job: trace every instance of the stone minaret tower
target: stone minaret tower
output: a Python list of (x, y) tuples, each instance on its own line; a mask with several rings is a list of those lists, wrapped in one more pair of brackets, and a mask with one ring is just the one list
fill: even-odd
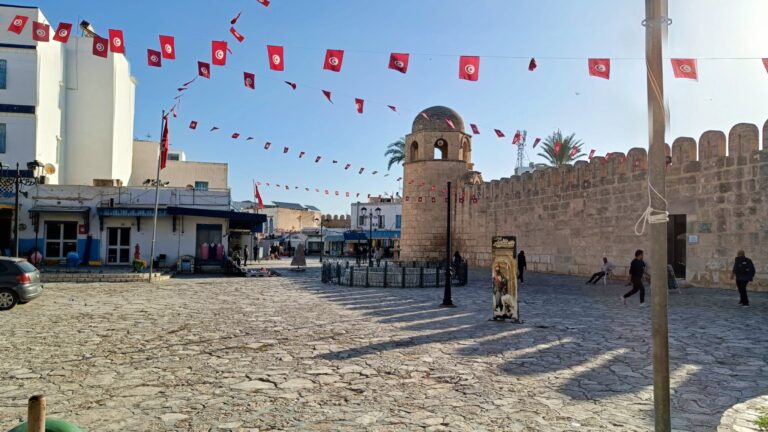
[[(450, 180), (454, 192), (462, 185), (473, 167), (471, 160), (471, 136), (465, 132), (463, 119), (452, 109), (440, 105), (425, 110), (416, 117), (412, 126), (412, 132), (405, 137), (405, 155), (403, 187), (404, 195), (403, 200), (400, 260), (433, 261), (445, 259), (446, 223), (446, 207), (444, 190)], [(454, 125), (453, 129), (446, 119)]]

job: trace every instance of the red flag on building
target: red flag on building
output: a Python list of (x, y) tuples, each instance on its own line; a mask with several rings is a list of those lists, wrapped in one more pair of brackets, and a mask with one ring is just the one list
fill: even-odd
[(267, 150), (270, 148), (271, 144), (270, 142), (266, 142), (264, 146), (264, 149)]
[(270, 65), (270, 69), (276, 71), (284, 71), (284, 50), (283, 46), (278, 46), (268, 45), (267, 47)]
[(333, 102), (331, 98), (331, 92), (326, 90), (322, 90), (322, 92), (327, 99), (330, 103), (334, 103)]
[(210, 79), (210, 64), (205, 62), (199, 61), (198, 62), (198, 75), (204, 77), (202, 78)]
[(395, 70), (404, 74), (407, 72), (409, 60), (409, 53), (391, 53), (390, 58), (389, 65), (389, 69)]
[(254, 195), (255, 199), (258, 204), (258, 209), (264, 209), (264, 206), (262, 198), (258, 188), (258, 183), (254, 185)]
[(198, 122), (193, 120), (190, 123), (189, 128), (193, 130), (195, 130), (197, 128)]
[(464, 80), (477, 81), (479, 74), (479, 69), (480, 57), (476, 56), (460, 56), (460, 63), (459, 78)]
[(259, 3), (266, 7), (269, 7), (270, 3), (270, 0), (257, 0)]
[(480, 132), (478, 126), (475, 124), (470, 124), (471, 129), (474, 135), (480, 134)]
[(170, 59), (171, 60), (176, 58), (175, 45), (175, 38), (172, 36), (168, 36), (160, 35), (159, 37), (160, 41), (162, 57), (166, 59)]
[(537, 63), (535, 59), (536, 58), (531, 58), (528, 68), (529, 71), (534, 71), (537, 67)]
[(160, 67), (162, 66), (161, 53), (155, 50), (149, 49), (147, 51), (147, 56), (148, 66), (155, 67)]
[(231, 139), (238, 139), (240, 136), (240, 134), (236, 132), (237, 133), (233, 133), (231, 137), (233, 138)]
[(577, 147), (573, 147), (569, 153), (569, 157), (572, 158), (581, 150)]
[(293, 82), (285, 81), (284, 82), (288, 85), (294, 90), (296, 90), (297, 86), (297, 84)]
[(110, 50), (114, 53), (124, 54), (125, 52), (124, 42), (124, 38), (122, 30), (112, 29), (108, 29), (109, 36)]
[(541, 142), (541, 138), (536, 138), (532, 147), (533, 148), (534, 148)]
[(680, 78), (698, 80), (697, 65), (697, 59), (671, 59), (671, 61), (675, 78)]
[(255, 74), (248, 72), (244, 72), (244, 83), (245, 87), (252, 89), (255, 89)]
[(361, 114), (363, 113), (364, 105), (364, 100), (359, 98), (356, 98), (355, 100), (355, 104), (357, 112)]
[(610, 59), (604, 58), (588, 58), (589, 75), (605, 79), (610, 79)]
[(95, 35), (93, 38), (93, 44), (92, 51), (93, 55), (104, 58), (107, 58), (108, 54), (109, 41), (106, 39)]
[(320, 159), (321, 161), (322, 156), (317, 156), (315, 159), (315, 163), (319, 163)]
[(556, 141), (554, 145), (553, 151), (555, 155), (558, 155), (560, 153), (561, 147), (561, 143), (560, 141)]
[(7, 30), (20, 35), (24, 28), (29, 18), (29, 17), (21, 15), (16, 15), (10, 24)]
[(521, 142), (522, 140), (522, 135), (520, 131), (518, 130), (513, 137), (512, 144), (515, 145)]
[(56, 33), (53, 37), (53, 40), (57, 41), (61, 43), (67, 43), (71, 33), (72, 25), (73, 24), (61, 22), (57, 28)]
[(226, 65), (227, 53), (227, 41), (212, 41), (212, 65), (222, 66)]
[(594, 149), (592, 149), (589, 154), (588, 159), (591, 160), (592, 160), (596, 152), (596, 150)]
[(166, 168), (167, 159), (168, 155), (169, 147), (169, 136), (168, 119), (167, 114), (163, 119), (164, 124), (163, 129), (161, 140), (161, 151), (160, 170)]
[(393, 112), (397, 112), (397, 108), (396, 107), (391, 105), (387, 105), (389, 109), (393, 111)]
[(451, 129), (455, 129), (455, 126), (453, 122), (449, 118), (445, 118), (445, 121), (447, 124)]
[(43, 42), (50, 42), (50, 26), (47, 24), (35, 21), (33, 21), (32, 32), (33, 30), (32, 36), (34, 41)]
[(494, 131), (496, 134), (498, 138), (504, 138), (505, 136), (505, 135), (502, 131), (498, 129), (494, 129)]
[(289, 147), (284, 147), (283, 151), (284, 155), (286, 153), (288, 153), (289, 149)]
[(325, 60), (323, 68), (324, 70), (328, 70), (336, 72), (340, 72), (342, 66), (344, 51), (342, 50), (334, 50), (328, 49), (326, 52)]
[(241, 34), (233, 27), (231, 27), (230, 30), (230, 32), (237, 41), (241, 43), (244, 41), (245, 37)]
[(239, 11), (236, 16), (230, 21), (231, 25), (234, 26), (236, 24), (240, 17), (242, 13), (242, 11)]

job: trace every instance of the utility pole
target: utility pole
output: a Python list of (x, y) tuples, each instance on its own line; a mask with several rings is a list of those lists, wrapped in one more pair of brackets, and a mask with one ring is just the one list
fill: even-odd
[(667, 232), (665, 192), (666, 151), (665, 144), (665, 113), (662, 60), (663, 50), (667, 35), (667, 28), (671, 21), (667, 18), (668, 6), (667, 0), (645, 0), (646, 10), (646, 18), (643, 22), (646, 32), (647, 87), (649, 111), (649, 171), (648, 178), (651, 201), (649, 205), (656, 210), (650, 221), (650, 238), (652, 302), (652, 343), (655, 426), (655, 432), (671, 432), (668, 323), (667, 252)]
[(452, 301), (451, 282), (451, 248), (452, 250), (451, 241), (451, 194), (452, 196), (451, 188), (452, 184), (449, 180), (447, 183), (447, 197), (446, 202), (447, 206), (446, 233), (446, 246), (445, 269), (445, 276), (444, 297), (441, 307), (455, 307)]
[(162, 111), (161, 132), (161, 141), (158, 148), (158, 155), (156, 176), (155, 183), (155, 196), (153, 220), (153, 226), (149, 264), (149, 269), (148, 282), (152, 284), (152, 274), (154, 270), (154, 257), (156, 237), (156, 232), (158, 212), (159, 202), (159, 193), (160, 181), (159, 177), (161, 168), (162, 154), (162, 147), (163, 145), (162, 140), (166, 119), (165, 110)]

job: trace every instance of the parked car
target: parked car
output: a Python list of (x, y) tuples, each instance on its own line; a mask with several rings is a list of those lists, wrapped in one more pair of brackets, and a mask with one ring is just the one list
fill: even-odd
[(34, 266), (24, 259), (5, 257), (0, 257), (0, 311), (11, 309), (20, 303), (26, 303), (41, 295), (43, 291), (43, 286), (40, 281), (40, 272)]

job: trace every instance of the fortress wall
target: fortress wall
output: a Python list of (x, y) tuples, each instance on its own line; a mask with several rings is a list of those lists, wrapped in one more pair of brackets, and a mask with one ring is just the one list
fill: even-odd
[[(516, 235), (521, 249), (527, 254), (529, 270), (567, 274), (588, 275), (598, 270), (603, 255), (619, 266), (615, 273), (625, 275), (635, 249), (644, 249), (649, 260), (648, 228), (643, 236), (634, 235), (635, 224), (648, 205), (647, 184), (647, 154), (644, 148), (632, 148), (625, 157), (617, 152), (608, 158), (596, 157), (590, 162), (580, 161), (571, 166), (544, 170), (459, 188), (458, 196), (464, 195), (464, 202), (457, 202), (454, 209), (454, 247), (474, 265), (490, 266), (491, 256), (490, 244), (493, 235)], [(758, 127), (748, 124), (735, 125), (729, 132), (707, 131), (697, 141), (688, 137), (677, 138), (666, 150), (672, 161), (667, 167), (667, 196), (670, 214), (686, 215), (686, 278), (699, 286), (728, 286), (732, 263), (738, 249), (744, 249), (758, 269), (758, 276), (751, 289), (768, 290), (768, 154), (765, 137), (768, 121), (764, 127), (763, 150), (758, 150), (760, 141)], [(698, 241), (688, 239), (688, 235), (698, 236)], [(477, 196), (477, 203), (472, 203), (471, 196)]]

